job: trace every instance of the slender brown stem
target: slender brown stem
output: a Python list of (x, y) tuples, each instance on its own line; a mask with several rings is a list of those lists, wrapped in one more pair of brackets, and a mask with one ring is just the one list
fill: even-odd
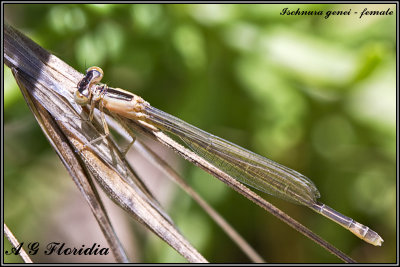
[(355, 261), (344, 253), (298, 222), (282, 211), (277, 208), (244, 185), (214, 166), (198, 155), (179, 144), (161, 131), (152, 131), (147, 127), (142, 125), (142, 123), (131, 120), (125, 122), (137, 131), (158, 141), (170, 148), (181, 156), (225, 183), (233, 189), (258, 205), (293, 228), (312, 240), (331, 253), (347, 263), (354, 263)]
[[(14, 248), (18, 247), (20, 244), (9, 228), (8, 228), (6, 224), (4, 222), (4, 233)], [(19, 252), (20, 257), (22, 258), (25, 263), (33, 263), (29, 256), (28, 255), (25, 251), (23, 247), (22, 246)]]

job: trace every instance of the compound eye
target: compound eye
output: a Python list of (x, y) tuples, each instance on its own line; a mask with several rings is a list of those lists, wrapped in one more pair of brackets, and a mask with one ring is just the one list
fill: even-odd
[(88, 104), (89, 100), (89, 97), (83, 94), (78, 90), (76, 92), (75, 90), (74, 98), (75, 102), (80, 105), (84, 106), (84, 105)]
[(90, 84), (92, 84), (99, 83), (101, 80), (104, 74), (103, 70), (101, 68), (94, 66), (95, 67), (90, 67), (86, 72), (88, 77), (89, 72), (91, 75)]

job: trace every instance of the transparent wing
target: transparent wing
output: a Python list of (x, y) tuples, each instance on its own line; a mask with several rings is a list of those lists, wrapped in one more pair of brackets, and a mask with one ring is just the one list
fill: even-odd
[(317, 189), (311, 180), (303, 175), (293, 170), (252, 152), (230, 142), (206, 132), (156, 108), (148, 106), (146, 112), (150, 121), (161, 129), (165, 130), (178, 136), (196, 153), (204, 158), (216, 167), (222, 170), (234, 178), (241, 182), (259, 190), (283, 199), (299, 204), (310, 206), (320, 195)]

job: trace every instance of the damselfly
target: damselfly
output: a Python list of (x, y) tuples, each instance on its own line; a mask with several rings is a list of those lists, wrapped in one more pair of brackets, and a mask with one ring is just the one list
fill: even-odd
[(75, 94), (75, 101), (82, 106), (90, 103), (90, 119), (93, 119), (93, 112), (96, 103), (98, 103), (105, 132), (109, 133), (108, 127), (104, 117), (103, 109), (104, 107), (111, 112), (130, 119), (144, 121), (156, 130), (164, 130), (179, 137), (196, 153), (204, 158), (213, 165), (239, 181), (261, 191), (292, 202), (306, 206), (344, 227), (363, 240), (376, 246), (380, 246), (384, 240), (376, 232), (352, 219), (317, 201), (320, 196), (319, 191), (311, 180), (298, 172), (252, 152), (230, 142), (199, 129), (173, 116), (155, 108), (138, 96), (122, 89), (109, 87), (104, 84), (99, 84), (103, 76), (103, 70), (98, 67), (92, 67), (87, 70), (85, 77), (78, 84), (78, 88)]

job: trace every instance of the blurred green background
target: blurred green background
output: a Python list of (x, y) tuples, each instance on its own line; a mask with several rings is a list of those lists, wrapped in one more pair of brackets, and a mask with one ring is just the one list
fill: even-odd
[[(103, 5), (83, 4), (52, 5), (48, 4), (6, 4), (4, 11), (6, 21), (82, 73), (92, 65), (100, 66), (105, 72), (104, 83), (135, 92), (156, 107), (199, 127), (299, 171), (312, 179), (322, 193), (321, 201), (377, 231), (385, 241), (382, 247), (374, 247), (360, 240), (347, 231), (308, 209), (265, 195), (267, 199), (359, 262), (396, 262), (396, 73), (396, 12), (391, 16), (331, 16), (328, 20), (321, 16), (295, 16), (279, 15), (283, 8), (307, 10), (350, 10), (360, 12), (364, 10), (395, 10), (395, 5), (317, 5), (195, 4), (107, 4)], [(91, 245), (96, 242), (107, 246), (87, 206), (39, 128), (23, 99), (9, 69), (4, 67), (4, 220), (22, 243), (39, 242), (43, 247), (50, 242), (67, 242), (69, 246)], [(204, 172), (183, 161), (173, 154), (160, 148), (160, 153), (173, 162), (198, 192), (223, 215), (268, 262), (341, 262), (332, 255)], [(249, 262), (247, 258), (193, 201), (159, 175), (150, 175), (163, 187), (155, 188), (168, 212), (186, 237), (211, 262)], [(111, 216), (132, 261), (149, 262), (186, 262), (181, 256), (117, 209), (113, 209)], [(113, 261), (112, 257), (76, 258), (69, 256), (45, 256), (41, 254), (33, 257), (36, 262)], [(5, 262), (19, 262), (19, 257), (5, 256)], [(11, 248), (5, 240), (6, 250)]]

